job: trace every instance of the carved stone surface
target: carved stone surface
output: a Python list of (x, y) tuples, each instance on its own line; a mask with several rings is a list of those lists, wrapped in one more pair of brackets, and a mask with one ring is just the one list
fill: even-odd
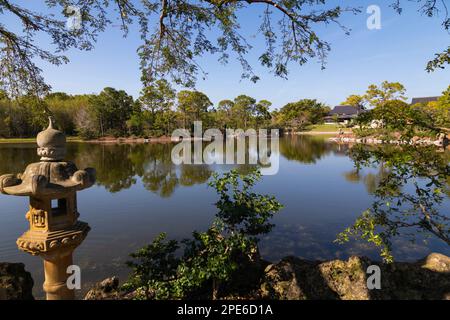
[(28, 253), (41, 256), (44, 260), (45, 278), (44, 289), (47, 293), (47, 299), (74, 299), (73, 290), (69, 290), (65, 285), (67, 276), (66, 270), (68, 266), (72, 264), (72, 253), (86, 237), (90, 229), (87, 223), (78, 220), (79, 214), (77, 210), (76, 192), (91, 187), (95, 182), (95, 169), (78, 170), (74, 163), (63, 160), (66, 150), (66, 139), (63, 133), (53, 128), (53, 124), (50, 118), (49, 127), (37, 135), (38, 153), (41, 158), (41, 162), (29, 164), (23, 174), (9, 174), (0, 176), (0, 192), (9, 195), (30, 197), (30, 208), (26, 215), (30, 228), (17, 241), (18, 248)]
[(87, 223), (79, 221), (77, 221), (76, 224), (69, 228), (64, 230), (45, 233), (39, 231), (31, 230), (26, 231), (17, 241), (17, 244), (20, 250), (27, 252), (34, 255), (52, 254), (55, 250), (72, 248), (75, 249), (86, 237), (90, 229)]
[(65, 158), (66, 150), (66, 138), (64, 134), (60, 131), (53, 128), (53, 123), (50, 117), (49, 121), (49, 125), (47, 129), (41, 132), (37, 136), (37, 141), (38, 147), (37, 152), (40, 157), (41, 155), (41, 161), (59, 161)]
[(34, 196), (44, 198), (53, 198), (62, 197), (71, 192), (78, 191), (88, 188), (95, 183), (95, 169), (89, 168), (82, 170), (78, 170), (74, 163), (68, 162), (41, 162), (28, 165), (24, 172), (20, 177), (11, 174), (0, 176), (0, 192), (11, 195), (24, 196)]

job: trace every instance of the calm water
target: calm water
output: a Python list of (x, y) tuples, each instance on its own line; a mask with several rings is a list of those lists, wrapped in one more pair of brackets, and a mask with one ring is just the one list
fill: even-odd
[[(78, 206), (82, 221), (88, 222), (92, 229), (88, 237), (75, 253), (75, 261), (82, 269), (84, 288), (109, 276), (117, 275), (124, 281), (128, 271), (124, 264), (129, 253), (148, 243), (160, 232), (167, 232), (170, 238), (182, 239), (189, 236), (192, 230), (205, 230), (212, 220), (215, 213), (214, 203), (217, 199), (214, 191), (206, 185), (213, 172), (230, 169), (225, 167), (197, 166), (176, 166), (171, 163), (171, 144), (121, 145), (105, 145), (69, 143), (67, 159), (73, 159), (79, 168), (92, 167), (97, 168), (97, 185), (78, 194)], [(345, 246), (332, 243), (338, 233), (351, 224), (358, 215), (370, 206), (373, 199), (371, 193), (376, 188), (377, 170), (368, 170), (358, 179), (353, 173), (353, 163), (346, 154), (348, 147), (327, 142), (324, 138), (306, 137), (288, 137), (280, 140), (280, 169), (277, 175), (264, 177), (257, 187), (257, 191), (275, 195), (285, 207), (274, 220), (276, 226), (273, 232), (261, 241), (261, 252), (265, 258), (274, 261), (290, 254), (309, 259), (347, 258), (351, 254), (365, 255), (378, 259), (377, 251), (363, 242), (352, 242)], [(0, 195), (0, 261), (24, 262), (35, 279), (35, 295), (42, 297), (43, 270), (41, 259), (18, 251), (15, 241), (27, 227), (25, 216), (29, 199)], [(22, 172), (28, 163), (38, 161), (35, 145), (31, 144), (0, 145), (0, 174)], [(433, 251), (450, 255), (450, 248), (442, 242), (434, 239), (412, 243), (401, 239), (395, 242), (394, 254), (398, 260), (410, 261), (423, 257)], [(449, 213), (450, 203), (446, 201), (442, 210)]]

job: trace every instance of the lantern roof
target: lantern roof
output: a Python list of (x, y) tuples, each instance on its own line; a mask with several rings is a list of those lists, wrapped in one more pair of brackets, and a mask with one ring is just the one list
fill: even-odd
[(23, 174), (9, 174), (0, 176), (0, 192), (6, 194), (20, 196), (31, 196), (39, 198), (60, 198), (64, 197), (70, 193), (90, 187), (95, 183), (95, 169), (89, 168), (82, 170), (78, 170), (75, 164), (69, 161), (62, 161), (66, 153), (66, 139), (64, 133), (55, 129), (51, 117), (48, 128), (37, 135), (37, 142), (38, 146), (37, 153), (41, 158), (41, 162), (29, 164)]

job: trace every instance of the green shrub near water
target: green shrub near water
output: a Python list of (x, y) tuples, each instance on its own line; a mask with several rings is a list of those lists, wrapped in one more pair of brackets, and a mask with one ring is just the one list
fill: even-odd
[(217, 191), (219, 198), (216, 204), (218, 210), (215, 220), (210, 228), (204, 232), (193, 232), (192, 237), (179, 242), (174, 240), (166, 240), (166, 234), (161, 234), (150, 244), (131, 254), (133, 261), (128, 262), (128, 266), (133, 269), (129, 279), (124, 285), (124, 289), (128, 291), (134, 291), (137, 299), (179, 299), (205, 296), (216, 299), (223, 295), (221, 291), (226, 286), (226, 282), (233, 278), (243, 265), (247, 262), (258, 259), (258, 236), (269, 233), (274, 226), (269, 221), (283, 206), (272, 196), (257, 194), (252, 191), (253, 186), (261, 177), (259, 170), (255, 170), (245, 175), (240, 175), (235, 169), (220, 177), (216, 174), (209, 185)]

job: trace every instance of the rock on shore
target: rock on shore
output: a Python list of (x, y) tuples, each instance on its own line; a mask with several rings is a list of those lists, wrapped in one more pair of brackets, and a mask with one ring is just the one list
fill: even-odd
[(32, 290), (34, 283), (30, 273), (26, 271), (24, 264), (20, 263), (0, 263), (0, 300), (34, 300), (32, 293)]
[[(302, 260), (296, 257), (287, 257), (276, 263), (267, 265), (259, 282), (260, 290), (256, 297), (253, 292), (248, 294), (249, 299), (318, 300), (386, 300), (395, 299), (414, 300), (431, 299), (436, 300), (445, 299), (450, 300), (450, 258), (441, 254), (433, 253), (425, 258), (414, 263), (397, 262), (392, 264), (383, 264), (372, 261), (367, 258), (354, 256), (345, 261), (337, 260), (323, 262)], [(133, 295), (121, 293), (118, 279), (114, 277), (107, 279), (96, 285), (88, 293), (85, 299), (89, 300), (132, 299)], [(366, 281), (368, 276), (366, 268), (371, 265), (378, 265), (381, 270), (381, 290), (368, 290)], [(239, 298), (246, 298), (245, 294)]]
[[(367, 258), (354, 256), (345, 261), (341, 260), (325, 261), (309, 261), (300, 259), (296, 257), (287, 257), (276, 263), (270, 264), (266, 267), (259, 280), (259, 294), (255, 295), (253, 291), (248, 297), (252, 299), (317, 300), (385, 300), (395, 299), (416, 300), (430, 299), (435, 300), (445, 299), (450, 301), (450, 258), (441, 254), (433, 253), (425, 258), (413, 263), (398, 262), (390, 264), (377, 263)], [(33, 299), (32, 293), (33, 283), (31, 276), (20, 263), (0, 263), (0, 300), (29, 300)], [(85, 296), (85, 300), (106, 300), (133, 299), (133, 293), (125, 293), (120, 291), (119, 278), (113, 277), (104, 280), (93, 287)], [(371, 265), (379, 265), (381, 272), (381, 289), (367, 290), (367, 267)], [(243, 294), (241, 298), (247, 297)]]
[[(266, 269), (261, 289), (261, 297), (268, 299), (283, 299), (292, 300), (315, 299), (369, 300), (409, 299), (413, 300), (432, 299), (450, 299), (450, 258), (444, 255), (434, 253), (415, 263), (407, 263), (379, 264), (368, 259), (354, 256), (345, 261), (337, 260), (326, 262), (314, 262), (302, 260), (294, 257), (283, 258), (279, 263), (269, 265)], [(366, 272), (369, 265), (378, 265), (381, 270), (381, 290), (368, 290), (366, 283), (368, 275)]]
[(335, 137), (330, 138), (329, 141), (341, 143), (351, 143), (374, 144), (386, 144), (403, 145), (407, 144), (412, 145), (420, 145), (424, 146), (428, 145), (432, 145), (445, 148), (449, 146), (450, 139), (450, 135), (438, 135), (437, 139), (429, 138), (423, 138), (415, 136), (408, 141), (404, 141), (400, 139), (401, 137), (397, 135), (396, 137), (390, 140), (384, 140), (379, 137), (357, 137), (353, 134), (340, 134)]
[(114, 300), (121, 299), (121, 294), (119, 288), (119, 277), (112, 277), (104, 280), (94, 285), (94, 287), (88, 291), (84, 299), (85, 300)]

